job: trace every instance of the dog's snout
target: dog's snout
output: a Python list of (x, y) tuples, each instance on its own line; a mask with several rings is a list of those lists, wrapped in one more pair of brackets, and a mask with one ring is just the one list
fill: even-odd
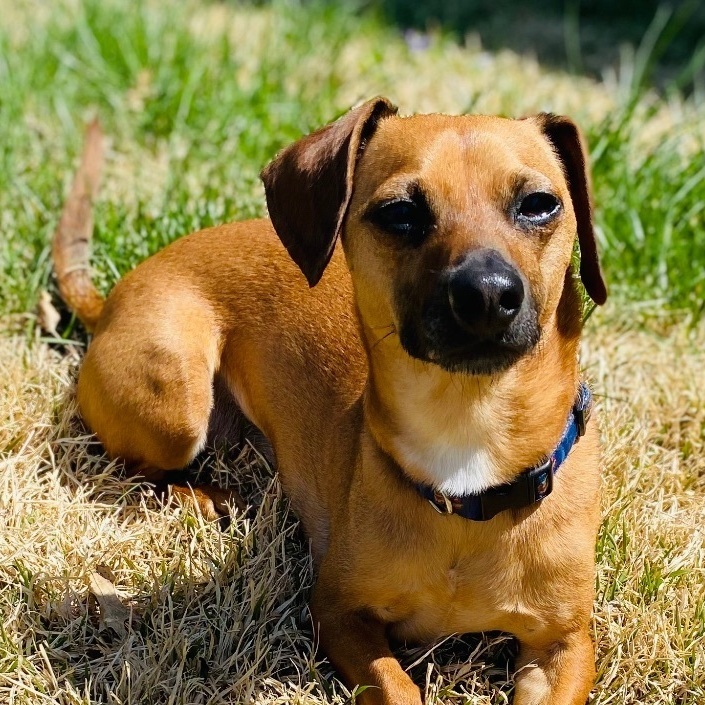
[(525, 296), (523, 281), (516, 270), (494, 250), (483, 250), (468, 257), (451, 275), (448, 282), (448, 293), (451, 309), (456, 320), (464, 329), (476, 336), (483, 338), (499, 335), (507, 328), (520, 312)]

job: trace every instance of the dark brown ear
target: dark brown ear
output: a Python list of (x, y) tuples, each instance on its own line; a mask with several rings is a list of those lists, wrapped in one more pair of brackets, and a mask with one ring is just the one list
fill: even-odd
[(352, 193), (354, 173), (357, 158), (381, 118), (395, 114), (397, 110), (386, 98), (375, 98), (353, 109), (331, 124), (301, 139), (283, 150), (262, 172), (269, 214), (276, 232), (292, 258), (306, 277), (310, 286), (314, 286), (320, 279), (331, 257), (345, 217)]
[(554, 148), (561, 162), (568, 185), (577, 221), (577, 231), (580, 250), (580, 275), (587, 292), (593, 301), (600, 305), (605, 304), (607, 292), (600, 266), (592, 218), (589, 176), (587, 167), (586, 152), (580, 132), (574, 122), (566, 117), (543, 113), (536, 117), (543, 132)]

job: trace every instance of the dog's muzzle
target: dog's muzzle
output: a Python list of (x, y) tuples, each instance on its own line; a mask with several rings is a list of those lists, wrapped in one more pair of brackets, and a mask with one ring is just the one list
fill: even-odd
[(403, 323), (400, 330), (400, 340), (407, 353), (414, 357), (437, 364), (447, 371), (483, 375), (493, 375), (505, 370), (534, 348), (540, 337), (537, 311), (529, 287), (521, 273), (497, 251), (492, 249), (478, 249), (467, 254), (461, 262), (443, 270), (421, 300), (415, 298), (415, 291), (399, 297)]

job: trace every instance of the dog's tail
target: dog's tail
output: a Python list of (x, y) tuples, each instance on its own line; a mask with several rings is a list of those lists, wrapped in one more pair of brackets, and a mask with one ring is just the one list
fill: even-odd
[(82, 157), (53, 239), (52, 255), (54, 268), (61, 296), (70, 309), (74, 311), (90, 332), (95, 327), (104, 305), (104, 297), (99, 293), (92, 280), (89, 261), (93, 222), (92, 203), (97, 193), (103, 160), (103, 135), (98, 120), (93, 120), (87, 129)]

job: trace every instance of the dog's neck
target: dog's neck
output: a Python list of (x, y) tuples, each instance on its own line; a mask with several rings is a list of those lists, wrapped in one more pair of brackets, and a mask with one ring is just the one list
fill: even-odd
[(365, 394), (366, 422), (374, 439), (411, 480), (429, 485), (449, 495), (459, 496), (474, 493), (511, 481), (526, 468), (537, 464), (552, 452), (560, 437), (574, 400), (578, 383), (577, 334), (567, 337), (553, 324), (546, 327), (541, 344), (534, 353), (499, 375), (492, 377), (451, 374), (434, 365), (413, 359), (402, 349), (397, 335), (377, 345), (368, 344), (376, 337), (362, 325), (367, 342), (370, 374)]

